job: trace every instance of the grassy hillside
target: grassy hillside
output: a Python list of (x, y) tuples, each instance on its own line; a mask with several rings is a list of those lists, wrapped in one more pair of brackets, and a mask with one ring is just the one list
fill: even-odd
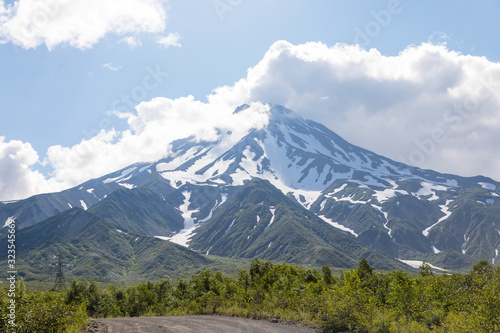
[[(158, 279), (166, 275), (173, 276), (197, 267), (202, 267), (212, 262), (208, 259), (186, 248), (169, 242), (148, 236), (122, 232), (119, 224), (113, 220), (103, 219), (80, 209), (72, 209), (31, 227), (20, 230), (16, 233), (17, 264), (21, 275), (28, 281), (34, 280), (41, 281), (52, 280), (54, 269), (50, 264), (54, 262), (54, 255), (60, 253), (68, 265), (66, 271), (68, 276), (83, 276), (98, 281), (136, 281), (144, 279)], [(3, 238), (0, 242), (1, 249), (7, 249), (6, 238)], [(1, 258), (8, 258), (5, 254)]]

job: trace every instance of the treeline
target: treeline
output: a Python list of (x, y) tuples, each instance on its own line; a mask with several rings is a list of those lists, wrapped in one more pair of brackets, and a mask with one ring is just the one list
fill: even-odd
[[(435, 275), (428, 264), (422, 264), (418, 277), (401, 271), (385, 273), (376, 273), (366, 260), (361, 260), (357, 269), (345, 272), (339, 277), (333, 276), (329, 268), (325, 265), (320, 272), (286, 264), (276, 265), (270, 262), (254, 259), (248, 271), (241, 269), (237, 279), (205, 269), (188, 280), (180, 279), (175, 282), (166, 279), (156, 282), (145, 282), (138, 285), (122, 288), (112, 285), (100, 289), (95, 283), (84, 280), (74, 280), (67, 291), (59, 294), (46, 292), (23, 297), (36, 299), (41, 308), (45, 297), (68, 313), (80, 314), (82, 305), (90, 317), (153, 316), (196, 314), (223, 314), (233, 316), (256, 318), (276, 318), (284, 321), (301, 322), (328, 332), (490, 332), (500, 332), (500, 267), (494, 267), (486, 261), (480, 261), (469, 274)], [(49, 317), (46, 312), (40, 311), (31, 315)], [(60, 332), (56, 330), (35, 330), (46, 332)]]

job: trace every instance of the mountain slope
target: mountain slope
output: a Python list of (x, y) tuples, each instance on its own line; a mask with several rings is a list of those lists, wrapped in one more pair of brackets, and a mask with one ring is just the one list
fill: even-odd
[(133, 189), (120, 189), (113, 192), (106, 198), (89, 209), (90, 212), (97, 216), (111, 220), (116, 222), (119, 227), (125, 231), (153, 236), (158, 235), (170, 235), (183, 228), (184, 221), (179, 211), (166, 202), (165, 198), (150, 190), (141, 188), (135, 188)]
[[(346, 258), (346, 248), (335, 248), (313, 221), (323, 221), (325, 225), (348, 233), (356, 242), (399, 259), (436, 259), (449, 258), (460, 267), (469, 262), (485, 259), (500, 265), (500, 183), (486, 177), (464, 177), (425, 170), (399, 163), (349, 143), (322, 125), (302, 118), (281, 106), (267, 105), (269, 123), (264, 127), (240, 134), (220, 130), (217, 140), (209, 142), (190, 137), (172, 143), (167, 157), (154, 163), (138, 163), (60, 193), (38, 196), (17, 202), (0, 204), (0, 218), (16, 217), (20, 230), (77, 205), (101, 217), (111, 218), (127, 231), (162, 237), (189, 247), (189, 239), (193, 239), (192, 246), (205, 253), (212, 247), (210, 253), (248, 257), (256, 253), (293, 260), (297, 253), (320, 253), (310, 248), (284, 254), (270, 243), (284, 243), (286, 237), (293, 237), (295, 244), (313, 244), (323, 251), (342, 251), (331, 256)], [(280, 193), (278, 202), (267, 197), (264, 207), (238, 207), (235, 198), (240, 189), (254, 179), (266, 180)], [(262, 221), (270, 221), (274, 215), (273, 225), (249, 246), (245, 239), (255, 232), (261, 232), (259, 225), (253, 230), (258, 215)], [(223, 248), (230, 235), (234, 248)], [(234, 112), (240, 112), (253, 106), (243, 105)], [(276, 227), (281, 233), (270, 237)], [(453, 269), (454, 264), (443, 268)]]
[[(175, 275), (189, 267), (193, 268), (210, 264), (210, 260), (184, 247), (152, 237), (123, 232), (116, 221), (100, 218), (79, 208), (75, 208), (41, 222), (36, 225), (20, 230), (16, 234), (17, 244), (16, 251), (18, 259), (17, 263), (20, 274), (28, 280), (43, 277), (52, 277), (54, 268), (49, 265), (54, 262), (53, 255), (60, 252), (66, 263), (70, 264), (66, 270), (66, 275), (73, 276), (81, 276), (102, 281), (138, 281), (144, 279), (157, 279), (167, 275)], [(2, 249), (7, 249), (6, 238), (0, 239), (0, 245)], [(7, 250), (2, 250), (5, 259)]]
[[(449, 218), (453, 208), (452, 201), (472, 200), (493, 206), (499, 205), (497, 190), (499, 183), (485, 177), (463, 177), (424, 170), (396, 162), (350, 144), (320, 124), (300, 118), (282, 107), (274, 106), (270, 111), (270, 124), (262, 130), (253, 130), (222, 154), (216, 149), (219, 143), (190, 146), (189, 150), (192, 154), (175, 154), (172, 161), (157, 166), (162, 176), (179, 188), (187, 184), (205, 184), (215, 186), (241, 186), (253, 178), (265, 179), (319, 216), (329, 219), (342, 229), (358, 235), (363, 243), (400, 258), (422, 258), (430, 254), (448, 250), (457, 251), (456, 247), (436, 246), (434, 236), (430, 237), (430, 230), (440, 234), (438, 226)], [(487, 259), (494, 263), (500, 244), (497, 227), (491, 224), (492, 233), (487, 234), (483, 227), (473, 242), (478, 242), (482, 239), (489, 238), (486, 249), (468, 252), (473, 259)], [(469, 194), (475, 191), (484, 191), (482, 199), (471, 199)], [(441, 238), (445, 239), (449, 236), (443, 231)], [(468, 220), (467, 225), (471, 223), (473, 218)], [(487, 206), (479, 210), (488, 210)], [(436, 242), (443, 244), (443, 239)]]
[(402, 267), (401, 263), (382, 253), (357, 242), (355, 238), (346, 232), (336, 229), (284, 195), (267, 181), (255, 179), (240, 188), (236, 194), (210, 219), (198, 229), (190, 244), (193, 249), (203, 252), (222, 256), (250, 258), (257, 256), (266, 259), (296, 263), (318, 265), (327, 265), (348, 268), (356, 267), (358, 260), (364, 257), (370, 258), (376, 268), (383, 269), (393, 269)]

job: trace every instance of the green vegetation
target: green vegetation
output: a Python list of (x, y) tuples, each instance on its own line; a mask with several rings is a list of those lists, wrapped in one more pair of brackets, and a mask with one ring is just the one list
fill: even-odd
[[(155, 316), (197, 314), (218, 314), (254, 318), (274, 318), (289, 322), (300, 322), (330, 332), (496, 332), (500, 330), (500, 267), (494, 267), (486, 261), (479, 261), (469, 274), (436, 275), (425, 261), (416, 277), (399, 270), (387, 273), (375, 272), (366, 259), (360, 260), (356, 269), (334, 276), (328, 266), (323, 266), (321, 271), (254, 259), (247, 270), (240, 270), (237, 279), (206, 268), (188, 280), (181, 278), (174, 282), (167, 278), (154, 282), (144, 282), (134, 286), (122, 287), (111, 285), (100, 287), (94, 282), (74, 279), (65, 292), (40, 291), (27, 291), (23, 281), (18, 281), (16, 288), (16, 332), (74, 332), (86, 325), (88, 318), (136, 316)], [(9, 290), (3, 287), (0, 291), (0, 332), (9, 332), (13, 329), (9, 324)]]
[[(494, 267), (486, 261), (479, 261), (469, 274), (436, 275), (425, 261), (416, 277), (398, 270), (387, 273), (375, 272), (366, 259), (360, 260), (356, 269), (334, 276), (328, 266), (323, 266), (321, 271), (254, 259), (248, 270), (240, 270), (237, 279), (206, 268), (188, 280), (181, 278), (174, 282), (167, 278), (154, 282), (144, 282), (135, 286), (121, 287), (111, 285), (101, 288), (96, 283), (74, 279), (66, 292), (26, 292), (23, 282), (19, 283), (16, 297), (18, 332), (69, 332), (85, 325), (86, 313), (92, 317), (154, 316), (196, 314), (218, 314), (254, 318), (273, 318), (290, 322), (301, 322), (328, 332), (496, 332), (500, 330), (500, 267)], [(8, 304), (7, 289), (2, 289), (1, 294), (0, 332), (8, 332), (7, 319)]]
[[(257, 256), (269, 260), (281, 262), (285, 261), (294, 265), (309, 264), (320, 267), (325, 265), (347, 269), (355, 268), (360, 258), (368, 258), (374, 267), (385, 270), (406, 269), (403, 264), (391, 256), (369, 246), (368, 239), (364, 245), (348, 233), (332, 227), (318, 217), (284, 194), (267, 181), (255, 179), (239, 189), (225, 205), (215, 212), (212, 218), (200, 226), (190, 243), (190, 248), (198, 252), (233, 258), (253, 258)], [(386, 237), (388, 243), (393, 243), (384, 228), (383, 232)], [(380, 228), (384, 227), (381, 221)]]
[[(196, 267), (200, 268), (211, 263), (209, 259), (184, 247), (149, 236), (129, 232), (125, 233), (117, 222), (107, 219), (100, 218), (80, 209), (75, 208), (59, 214), (34, 226), (20, 230), (16, 234), (18, 239), (23, 239), (16, 246), (19, 270), (26, 282), (51, 280), (54, 268), (50, 265), (54, 262), (53, 254), (60, 253), (65, 261), (69, 265), (67, 275), (81, 277), (102, 282), (136, 282), (148, 279), (157, 279), (165, 275), (176, 276)], [(5, 249), (0, 264), (6, 265), (7, 252), (7, 237), (0, 239), (0, 249)]]
[[(0, 332), (10, 333), (8, 332), (24, 333), (41, 332), (48, 333), (63, 332), (72, 333), (85, 326), (88, 321), (86, 301), (74, 302), (67, 302), (67, 296), (65, 292), (40, 291), (32, 292), (34, 291), (27, 292), (23, 280), (17, 282), (16, 287), (15, 297), (11, 297), (13, 293), (6, 288), (0, 289)], [(11, 305), (11, 301), (14, 301), (15, 307)], [(17, 326), (11, 326), (12, 322)]]

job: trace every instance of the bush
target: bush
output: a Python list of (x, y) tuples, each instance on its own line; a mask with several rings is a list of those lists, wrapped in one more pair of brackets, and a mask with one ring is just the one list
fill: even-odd
[[(361, 260), (357, 269), (345, 272), (339, 278), (332, 276), (329, 267), (323, 266), (321, 272), (285, 264), (278, 265), (256, 259), (252, 262), (249, 271), (240, 270), (238, 280), (206, 269), (186, 280), (180, 279), (173, 284), (168, 278), (155, 282), (146, 282), (125, 288), (110, 286), (102, 290), (93, 282), (73, 280), (67, 292), (26, 292), (23, 282), (18, 285), (16, 302), (18, 328), (15, 332), (70, 332), (84, 326), (88, 314), (92, 317), (105, 317), (186, 314), (223, 314), (256, 318), (275, 318), (286, 321), (298, 321), (323, 329), (328, 332), (438, 332), (500, 332), (500, 267), (493, 267), (487, 262), (479, 262), (469, 274), (436, 275), (423, 266), (418, 276), (413, 276), (401, 271), (386, 273), (375, 273), (366, 260)], [(5, 288), (0, 293), (0, 332), (8, 332), (7, 317), (8, 296)]]
[(0, 323), (0, 332), (16, 332), (20, 333), (29, 332), (75, 332), (76, 330), (85, 326), (88, 320), (86, 310), (87, 304), (82, 302), (78, 303), (74, 302), (69, 304), (66, 301), (66, 294), (62, 292), (44, 291), (46, 292), (26, 292), (24, 288), (24, 284), (21, 280), (17, 285), (15, 321), (16, 325), (15, 330), (8, 322), (6, 302), (9, 301), (7, 289), (0, 290), (2, 304), (0, 311), (1, 316)]

